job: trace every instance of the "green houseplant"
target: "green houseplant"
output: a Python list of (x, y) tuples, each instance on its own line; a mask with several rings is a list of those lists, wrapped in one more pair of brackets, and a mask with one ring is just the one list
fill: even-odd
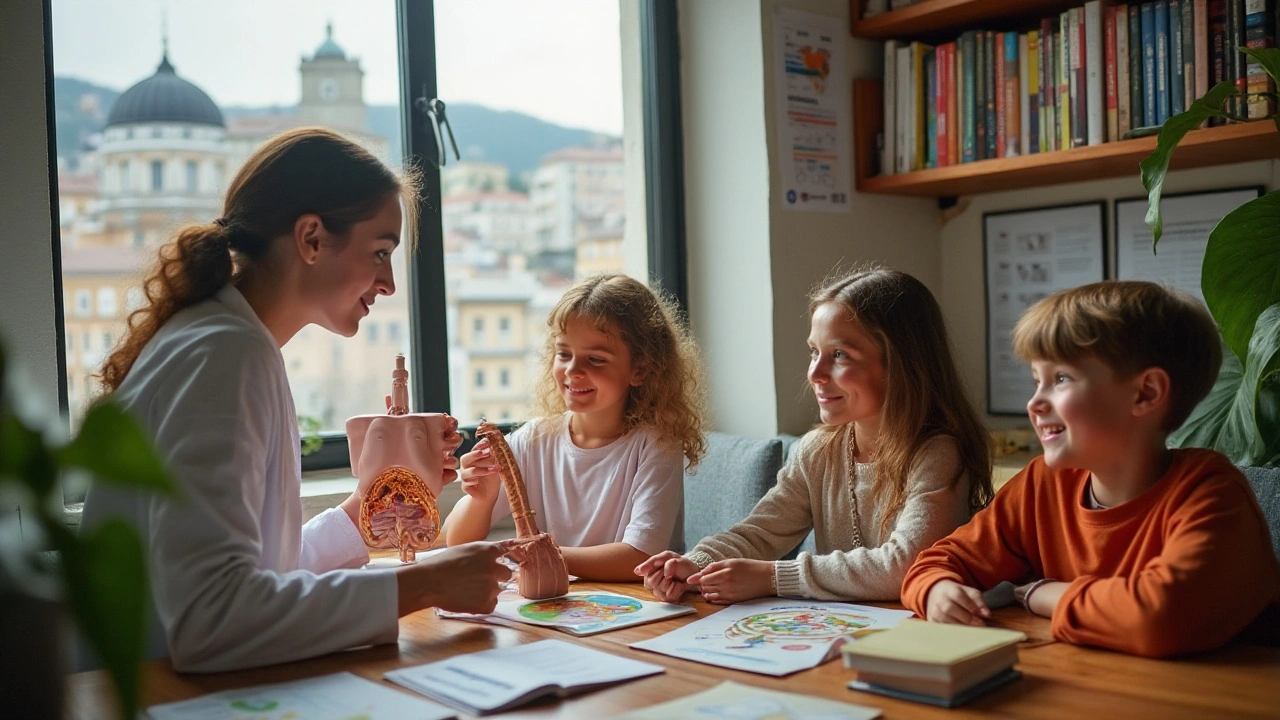
[[(1240, 465), (1274, 465), (1280, 462), (1280, 192), (1271, 192), (1248, 202), (1226, 215), (1210, 233), (1202, 267), (1201, 289), (1206, 302), (1222, 333), (1224, 361), (1216, 384), (1185, 424), (1169, 438), (1170, 444), (1183, 447), (1208, 447), (1218, 450)], [(1230, 82), (1220, 82), (1183, 112), (1168, 119), (1160, 130), (1156, 150), (1140, 164), (1142, 180), (1150, 198), (1146, 221), (1154, 233), (1153, 251), (1162, 234), (1160, 199), (1172, 152), (1185, 135), (1211, 117), (1246, 120), (1236, 114), (1249, 98), (1261, 96), (1277, 97), (1276, 93), (1242, 93)], [(1241, 47), (1253, 63), (1259, 64), (1271, 78), (1280, 81), (1280, 49), (1270, 48), (1257, 50)], [(1268, 118), (1280, 128), (1280, 113)]]
[[(106, 484), (172, 494), (173, 486), (144, 432), (128, 414), (112, 402), (101, 402), (89, 410), (75, 438), (62, 442), (24, 407), (0, 344), (0, 488), (19, 497), (31, 518), (15, 513), (0, 517), (4, 540), (0, 551), (0, 613), (10, 612), (8, 628), (40, 623), (24, 614), (40, 607), (65, 607), (97, 659), (109, 673), (117, 691), (122, 717), (133, 718), (138, 708), (139, 665), (146, 648), (148, 576), (143, 547), (134, 528), (122, 520), (112, 519), (89, 531), (77, 534), (64, 523), (59, 481), (65, 472), (81, 471)], [(30, 669), (26, 658), (12, 658), (19, 673), (0, 679), (0, 686), (29, 683), (3, 689), (5, 710), (26, 717), (58, 717), (58, 709), (45, 706), (50, 701), (60, 706), (63, 669)], [(61, 629), (52, 621), (46, 626), (24, 629), (23, 636), (34, 640), (27, 650), (61, 657)], [(56, 550), (58, 563), (41, 563), (39, 550)], [(24, 704), (24, 698), (41, 698), (39, 707)], [(22, 648), (5, 647), (3, 652), (21, 654)], [(38, 675), (19, 679), (22, 673)]]

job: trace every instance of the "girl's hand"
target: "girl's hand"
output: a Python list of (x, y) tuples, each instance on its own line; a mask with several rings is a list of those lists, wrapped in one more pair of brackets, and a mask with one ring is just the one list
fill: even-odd
[(635, 573), (643, 577), (645, 587), (652, 592), (656, 599), (663, 602), (678, 602), (688, 589), (687, 579), (699, 570), (698, 565), (691, 560), (671, 551), (664, 551), (649, 558), (634, 569)]
[(501, 482), (496, 459), (492, 455), (492, 451), (488, 440), (482, 440), (473, 447), (472, 451), (463, 455), (460, 462), (461, 469), (458, 474), (462, 482), (462, 488), (465, 493), (479, 501), (492, 505), (496, 501)]
[(459, 461), (455, 454), (464, 439), (458, 430), (458, 423), (457, 419), (446, 414), (446, 428), (444, 432), (443, 467), (443, 484), (448, 484), (458, 478)]
[(981, 627), (985, 625), (985, 619), (990, 618), (990, 611), (986, 605), (979, 590), (948, 580), (942, 580), (933, 585), (926, 598), (926, 620), (935, 622), (969, 625)]
[(757, 598), (770, 596), (776, 593), (774, 576), (775, 570), (775, 563), (768, 561), (741, 559), (728, 559), (714, 562), (708, 565), (700, 572), (689, 577), (687, 583), (699, 585), (703, 596), (707, 601), (716, 604), (729, 604)]

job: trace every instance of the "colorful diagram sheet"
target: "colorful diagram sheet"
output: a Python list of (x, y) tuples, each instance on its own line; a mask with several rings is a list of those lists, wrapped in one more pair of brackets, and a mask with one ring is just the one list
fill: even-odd
[(152, 706), (146, 711), (153, 720), (325, 720), (442, 720), (457, 717), (454, 711), (441, 705), (345, 672), (302, 680), (220, 692), (185, 701)]
[(876, 708), (782, 692), (761, 689), (727, 681), (708, 690), (620, 716), (617, 720), (872, 720), (882, 714)]
[(542, 600), (531, 600), (520, 598), (500, 600), (493, 614), (498, 617), (528, 624), (552, 627), (580, 636), (589, 635), (679, 616), (695, 612), (694, 608), (682, 605), (641, 600), (623, 595), (601, 591), (572, 592), (561, 597)]
[(781, 676), (814, 667), (836, 657), (839, 647), (859, 631), (892, 627), (911, 615), (911, 611), (886, 609), (844, 603), (767, 598), (729, 606), (721, 611), (658, 637), (632, 644), (633, 648), (642, 649), (703, 663), (774, 676)]

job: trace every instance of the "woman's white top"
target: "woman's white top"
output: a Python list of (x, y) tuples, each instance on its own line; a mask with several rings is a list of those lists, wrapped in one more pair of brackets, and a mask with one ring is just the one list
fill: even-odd
[(89, 490), (82, 522), (87, 533), (106, 517), (121, 516), (139, 530), (149, 564), (153, 605), (149, 649), (151, 656), (169, 655), (178, 671), (214, 672), (285, 662), (362, 645), (395, 642), (398, 632), (397, 581), (391, 572), (354, 570), (369, 561), (361, 535), (342, 509), (330, 509), (303, 525), (300, 492), (300, 442), (294, 406), (282, 355), (273, 337), (238, 290), (228, 284), (211, 299), (176, 313), (147, 345), (113, 397), (142, 422), (178, 487), (178, 497), (126, 491), (99, 485)]
[[(540, 530), (551, 532), (561, 547), (585, 547), (622, 542), (651, 555), (671, 548), (683, 505), (683, 456), (679, 445), (665, 440), (653, 427), (638, 427), (604, 447), (592, 449), (578, 448), (569, 437), (567, 412), (563, 417), (530, 421), (507, 438), (526, 485), (529, 504)], [(495, 522), (511, 513), (506, 492), (500, 492), (490, 521)]]

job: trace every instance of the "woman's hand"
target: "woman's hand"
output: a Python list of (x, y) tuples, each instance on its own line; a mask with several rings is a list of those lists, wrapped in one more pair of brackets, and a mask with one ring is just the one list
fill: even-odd
[(403, 616), (428, 607), (437, 607), (448, 611), (478, 614), (489, 613), (496, 607), (497, 597), (501, 590), (500, 583), (511, 578), (511, 569), (497, 561), (512, 548), (514, 541), (474, 542), (453, 547), (413, 564), (397, 568), (399, 615)]
[(492, 507), (496, 501), (501, 484), (501, 480), (496, 459), (492, 455), (492, 450), (488, 439), (476, 443), (472, 450), (461, 457), (461, 469), (458, 474), (462, 482), (462, 489), (468, 495)]
[(927, 621), (978, 626), (985, 626), (985, 621), (991, 614), (979, 590), (950, 580), (941, 580), (931, 587), (926, 598), (926, 617)]
[(660, 602), (678, 602), (688, 589), (688, 578), (700, 571), (696, 563), (672, 551), (665, 551), (652, 556), (634, 569), (635, 574), (644, 578), (644, 585)]
[(745, 559), (730, 559), (712, 562), (699, 572), (687, 578), (687, 583), (699, 585), (704, 599), (715, 604), (729, 604), (774, 595), (776, 591), (775, 584), (775, 562)]

